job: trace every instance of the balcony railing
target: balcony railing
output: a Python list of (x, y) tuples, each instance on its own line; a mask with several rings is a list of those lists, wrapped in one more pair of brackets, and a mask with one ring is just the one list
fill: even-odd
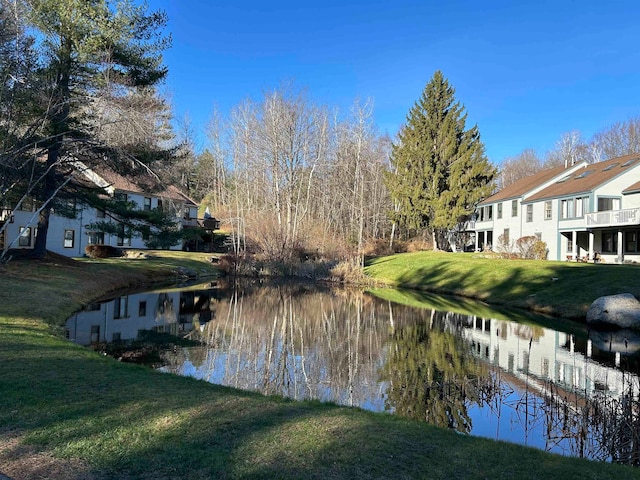
[(587, 227), (604, 227), (617, 226), (640, 225), (640, 208), (628, 209), (590, 213), (586, 215), (586, 219)]
[(185, 227), (194, 227), (198, 226), (198, 220), (195, 218), (182, 218), (182, 226)]

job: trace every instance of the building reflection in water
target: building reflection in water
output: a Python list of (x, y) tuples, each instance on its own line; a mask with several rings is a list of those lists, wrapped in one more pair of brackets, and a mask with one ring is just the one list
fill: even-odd
[(189, 337), (202, 345), (165, 352), (163, 371), (196, 377), (213, 383), (299, 399), (316, 399), (401, 415), (459, 431), (533, 446), (559, 453), (633, 464), (640, 463), (640, 407), (637, 353), (633, 352), (634, 341), (613, 341), (613, 334), (592, 332), (577, 327), (569, 333), (532, 323), (511, 322), (504, 314), (494, 318), (399, 305), (358, 291), (340, 290), (298, 284), (261, 286), (226, 290), (209, 286), (127, 295), (102, 304), (94, 304), (70, 318), (66, 325), (69, 338), (83, 345), (115, 341), (126, 342), (137, 338), (142, 331), (151, 331)]
[(202, 285), (198, 288), (182, 290), (173, 289), (123, 295), (109, 301), (90, 304), (67, 320), (65, 329), (67, 338), (81, 345), (87, 346), (115, 342), (128, 342), (138, 339), (141, 333), (148, 331), (159, 333), (165, 333), (176, 336), (182, 336), (196, 329), (201, 329), (214, 317), (216, 297), (221, 291), (208, 285)]

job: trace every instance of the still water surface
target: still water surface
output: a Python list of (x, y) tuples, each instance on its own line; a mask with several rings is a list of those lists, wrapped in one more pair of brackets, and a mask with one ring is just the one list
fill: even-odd
[(213, 284), (132, 294), (90, 305), (67, 321), (68, 338), (83, 345), (103, 345), (108, 342), (129, 343), (150, 330), (200, 342), (195, 346), (171, 348), (161, 354), (161, 370), (224, 385), (297, 399), (315, 399), (400, 415), (469, 434), (509, 441), (559, 453), (637, 465), (640, 460), (640, 414), (638, 353), (629, 348), (629, 341), (615, 343), (611, 334), (588, 331), (582, 326), (543, 317), (527, 316), (521, 312), (501, 312), (464, 300), (388, 290), (371, 293), (308, 285), (268, 284), (231, 288)]

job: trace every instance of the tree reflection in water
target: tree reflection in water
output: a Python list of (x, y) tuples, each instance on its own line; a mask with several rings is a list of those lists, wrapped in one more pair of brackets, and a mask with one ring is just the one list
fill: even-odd
[(450, 331), (458, 329), (457, 314), (431, 310), (428, 323), (422, 323), (398, 327), (393, 330), (388, 346), (388, 354), (382, 370), (382, 379), (387, 380), (389, 384), (386, 403), (388, 408), (403, 416), (425, 421), (438, 426), (451, 428), (464, 433), (471, 433), (472, 425), (467, 408), (470, 401), (481, 404), (491, 400), (491, 380), (487, 367), (476, 360), (465, 345), (460, 335)]
[(638, 465), (640, 447), (640, 404), (637, 366), (622, 369), (607, 363), (612, 354), (589, 346), (586, 331), (576, 341), (575, 334), (508, 321), (395, 304), (360, 292), (301, 285), (271, 285), (247, 288), (210, 296), (206, 319), (189, 337), (202, 341), (204, 346), (167, 352), (165, 370), (201, 378), (214, 383), (297, 399), (314, 399), (379, 411), (386, 411), (462, 432), (506, 439), (560, 453)]

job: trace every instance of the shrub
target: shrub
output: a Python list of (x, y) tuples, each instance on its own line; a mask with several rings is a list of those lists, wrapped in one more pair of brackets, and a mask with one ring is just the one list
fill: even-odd
[(520, 258), (525, 259), (534, 259), (534, 246), (538, 240), (536, 236), (524, 236), (517, 239), (515, 243), (515, 252)]
[(540, 240), (535, 236), (525, 236), (518, 239), (515, 243), (515, 250), (520, 259), (532, 259), (543, 260), (547, 258), (547, 247), (546, 243)]
[(542, 240), (537, 240), (533, 247), (533, 258), (539, 260), (546, 260), (548, 255), (548, 250), (546, 242), (540, 241)]
[(513, 258), (517, 258), (517, 256), (514, 252), (514, 247), (513, 243), (508, 240), (508, 238), (503, 235), (500, 235), (497, 240), (496, 247), (496, 251), (500, 256), (502, 258), (512, 259)]
[(341, 261), (330, 270), (330, 280), (346, 284), (366, 284), (369, 280), (364, 273), (360, 265), (357, 261)]
[(115, 247), (109, 245), (97, 244), (93, 244), (85, 246), (85, 253), (88, 257), (93, 258), (100, 258), (121, 257), (123, 254), (121, 250)]

